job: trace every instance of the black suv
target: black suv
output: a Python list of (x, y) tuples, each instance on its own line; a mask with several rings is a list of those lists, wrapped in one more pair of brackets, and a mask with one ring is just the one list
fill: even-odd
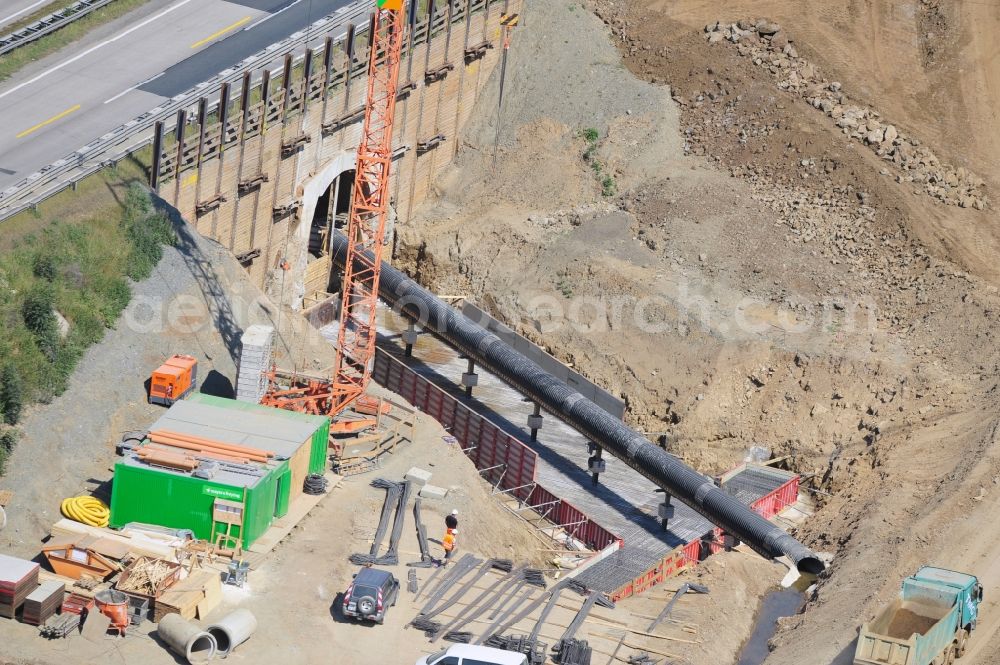
[(369, 620), (380, 624), (384, 623), (385, 615), (389, 607), (395, 605), (399, 592), (400, 585), (395, 576), (386, 571), (373, 568), (364, 567), (354, 576), (354, 580), (344, 594), (343, 605), (343, 612), (345, 616), (361, 620)]

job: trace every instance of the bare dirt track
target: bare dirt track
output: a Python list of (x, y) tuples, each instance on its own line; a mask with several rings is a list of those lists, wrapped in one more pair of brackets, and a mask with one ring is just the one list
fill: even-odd
[[(990, 37), (998, 9), (984, 3), (890, 2), (664, 2), (600, 0), (586, 8), (531, 2), (511, 55), (497, 171), (491, 170), (496, 100), (487, 98), (466, 134), (454, 169), (438, 182), (439, 196), (399, 228), (396, 261), (440, 292), (468, 294), (628, 401), (628, 419), (654, 437), (666, 433), (670, 449), (705, 471), (731, 467), (755, 444), (787, 456), (818, 492), (819, 509), (797, 535), (837, 557), (803, 614), (783, 621), (769, 663), (850, 663), (858, 626), (897, 592), (899, 580), (924, 562), (974, 572), (987, 584), (987, 604), (967, 662), (993, 663), (1000, 617), (989, 590), (1000, 588), (1000, 570), (992, 560), (1000, 535), (993, 526), (1000, 476), (998, 421), (998, 182), (997, 119), (992, 91), (1000, 68)], [(905, 146), (930, 153), (914, 170), (894, 158), (889, 148), (852, 138), (806, 95), (778, 87), (788, 74), (776, 61), (757, 64), (749, 47), (770, 48), (756, 33), (739, 47), (726, 39), (708, 44), (706, 24), (763, 18), (777, 22), (796, 50), (791, 68), (811, 67), (857, 105), (908, 138)], [(920, 180), (919, 168), (942, 169), (983, 178), (984, 210), (961, 202), (936, 185), (952, 176)], [(587, 128), (600, 135), (592, 148)]]

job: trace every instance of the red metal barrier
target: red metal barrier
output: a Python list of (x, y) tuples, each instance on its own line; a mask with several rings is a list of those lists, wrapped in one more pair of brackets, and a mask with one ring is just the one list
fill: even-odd
[(598, 550), (617, 540), (617, 536), (595, 522), (575, 506), (536, 483), (535, 476), (537, 453), (490, 421), (466, 406), (453, 396), (418, 374), (390, 354), (377, 350), (373, 376), (377, 382), (403, 397), (417, 408), (434, 418), (454, 436), (486, 480), (500, 490), (504, 490), (530, 507), (538, 507), (536, 511), (546, 519), (563, 528), (566, 532), (592, 549)]
[[(631, 582), (624, 585), (611, 594), (611, 598), (616, 601), (642, 592), (664, 581), (687, 566), (696, 565), (700, 561), (701, 539), (696, 539), (684, 546), (676, 548), (667, 557)], [(797, 501), (799, 488), (799, 476), (794, 476), (781, 486), (751, 504), (751, 508), (769, 520)], [(713, 537), (710, 549), (713, 554), (725, 550), (722, 543), (723, 531), (716, 527), (712, 532)]]
[(770, 519), (781, 512), (787, 507), (795, 504), (798, 500), (799, 484), (799, 476), (796, 475), (780, 487), (753, 503), (751, 507), (766, 519)]
[(550, 521), (561, 526), (569, 534), (586, 545), (590, 549), (596, 551), (603, 549), (620, 538), (589, 518), (586, 514), (564, 499), (557, 497), (542, 486), (536, 485), (528, 500), (528, 505), (539, 506), (538, 512), (546, 517)]
[[(403, 362), (379, 349), (376, 355), (373, 376), (378, 383), (398, 394), (443, 425), (456, 439), (486, 480), (500, 490), (506, 490), (548, 521), (560, 526), (573, 537), (595, 550), (601, 550), (620, 538), (595, 522), (575, 506), (535, 482), (537, 453), (504, 431), (500, 427), (464, 405), (458, 399), (407, 367)], [(653, 567), (609, 595), (615, 601), (643, 592), (673, 576), (686, 567), (697, 564), (700, 557), (701, 540), (696, 539), (686, 545), (677, 547)], [(800, 479), (795, 475), (781, 486), (753, 503), (750, 507), (769, 520), (797, 501)], [(711, 550), (715, 553), (722, 550), (722, 530), (714, 529)]]
[(624, 598), (639, 594), (665, 581), (685, 568), (698, 563), (697, 552), (699, 541), (694, 541), (684, 546), (678, 546), (659, 562), (644, 573), (630, 582), (620, 587), (609, 595), (611, 599), (616, 602)]
[(391, 355), (377, 350), (373, 376), (377, 382), (401, 396), (437, 421), (455, 437), (461, 447), (483, 473), (485, 479), (500, 490), (511, 490), (511, 494), (522, 500), (527, 499), (532, 490), (535, 474), (536, 453), (483, 417), (462, 404), (455, 398), (409, 368)]

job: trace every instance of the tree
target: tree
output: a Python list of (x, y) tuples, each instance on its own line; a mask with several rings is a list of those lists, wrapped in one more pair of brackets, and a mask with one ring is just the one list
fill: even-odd
[(56, 266), (52, 256), (48, 254), (40, 253), (35, 256), (33, 262), (33, 274), (37, 277), (50, 282), (55, 280), (57, 273)]
[(6, 463), (17, 442), (18, 434), (17, 430), (13, 429), (7, 429), (0, 437), (0, 475), (4, 474)]
[(52, 291), (45, 285), (36, 285), (26, 296), (22, 306), (22, 317), (26, 327), (34, 335), (37, 345), (50, 361), (55, 359), (59, 341), (58, 325), (53, 309), (53, 298)]
[(13, 365), (8, 362), (0, 373), (0, 409), (3, 413), (4, 422), (10, 425), (14, 425), (19, 421), (23, 406), (23, 382), (21, 376)]

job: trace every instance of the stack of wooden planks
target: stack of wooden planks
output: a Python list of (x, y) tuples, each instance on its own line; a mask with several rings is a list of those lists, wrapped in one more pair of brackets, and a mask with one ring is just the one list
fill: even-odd
[(58, 611), (62, 607), (65, 588), (65, 584), (61, 582), (49, 581), (42, 583), (37, 589), (27, 596), (23, 608), (23, 622), (32, 625), (43, 625), (47, 619)]
[(153, 621), (158, 622), (167, 614), (176, 613), (189, 620), (196, 618), (204, 620), (209, 613), (222, 602), (221, 578), (217, 571), (209, 570), (196, 570), (164, 592), (154, 603)]
[(39, 564), (29, 561), (5, 555), (0, 554), (0, 616), (12, 618), (28, 596), (39, 586)]
[(138, 450), (140, 457), (145, 450), (147, 455), (167, 456), (176, 457), (178, 461), (193, 462), (197, 465), (195, 457), (240, 464), (265, 463), (275, 456), (273, 452), (246, 446), (222, 442), (212, 439), (165, 430), (150, 431), (149, 438), (150, 443)]
[(156, 446), (147, 445), (137, 449), (136, 454), (139, 459), (149, 465), (164, 467), (188, 472), (192, 471), (198, 467), (199, 461), (192, 457), (160, 448)]
[(155, 599), (178, 580), (181, 572), (181, 567), (177, 563), (149, 557), (140, 557), (122, 573), (121, 577), (115, 585), (118, 590), (136, 596)]
[(115, 531), (105, 528), (93, 527), (63, 518), (56, 522), (50, 530), (52, 537), (57, 538), (87, 535), (95, 536), (97, 540), (99, 551), (106, 553), (113, 547), (123, 547), (132, 555), (158, 558), (170, 561), (177, 560), (175, 547), (184, 545), (183, 540), (177, 539), (173, 541), (155, 538), (146, 533), (124, 529), (120, 531)]

